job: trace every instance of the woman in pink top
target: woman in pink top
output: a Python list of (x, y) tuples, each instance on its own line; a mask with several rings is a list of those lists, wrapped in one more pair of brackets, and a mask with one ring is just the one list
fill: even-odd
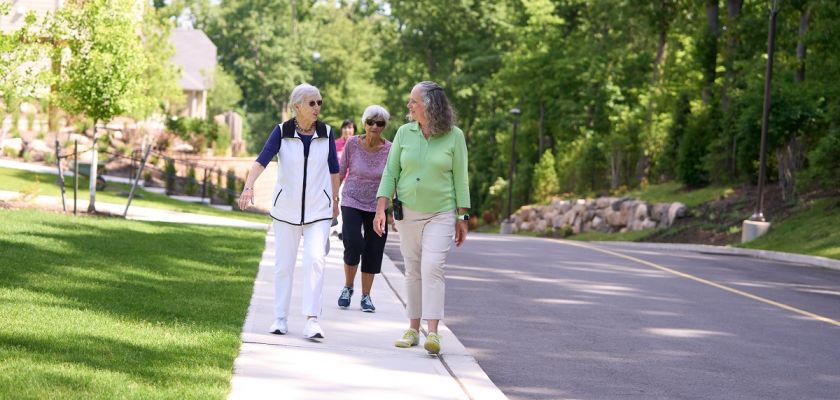
[[(347, 140), (355, 135), (356, 130), (357, 131), (355, 123), (350, 119), (345, 119), (341, 125), (341, 137), (335, 140), (336, 150), (338, 159), (341, 160), (342, 156)], [(340, 222), (337, 217), (332, 220), (331, 234), (338, 234), (340, 241), (342, 237), (341, 228), (335, 228)]]
[(354, 122), (350, 119), (345, 119), (342, 124), (340, 129), (341, 133), (341, 136), (335, 140), (336, 146), (336, 150), (340, 161), (344, 148), (348, 139), (354, 136), (357, 129)]
[(366, 312), (375, 312), (370, 293), (375, 275), (380, 272), (384, 249), (387, 238), (387, 229), (382, 236), (377, 235), (373, 228), (377, 200), (376, 194), (392, 143), (384, 139), (381, 135), (390, 117), (389, 113), (382, 106), (372, 105), (366, 108), (362, 117), (366, 134), (348, 137), (340, 161), (339, 176), (344, 180), (341, 199), (342, 229), (342, 238), (344, 245), (345, 283), (338, 300), (339, 307), (346, 308), (350, 306), (357, 269), (361, 261), (362, 277), (362, 295), (360, 303), (361, 309)]

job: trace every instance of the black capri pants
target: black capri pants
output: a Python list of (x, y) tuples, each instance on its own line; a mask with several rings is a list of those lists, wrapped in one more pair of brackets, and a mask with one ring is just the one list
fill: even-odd
[(373, 228), (373, 221), (375, 217), (375, 212), (369, 212), (350, 207), (341, 206), (341, 211), (343, 220), (342, 233), (344, 248), (344, 263), (351, 266), (358, 266), (361, 258), (361, 271), (365, 273), (377, 274), (381, 272), (381, 265), (388, 232), (387, 225), (383, 236), (377, 235)]

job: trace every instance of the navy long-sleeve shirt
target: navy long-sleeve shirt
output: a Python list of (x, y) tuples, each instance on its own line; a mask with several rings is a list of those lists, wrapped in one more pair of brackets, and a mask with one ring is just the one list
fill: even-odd
[[(281, 134), (280, 125), (275, 125), (270, 135), (256, 161), (264, 167), (278, 154), (280, 148)], [(335, 174), (339, 173), (339, 165), (334, 137), (331, 130), (329, 137), (329, 151), (328, 160), (330, 173)], [(304, 146), (304, 156), (308, 156), (311, 142), (313, 135), (307, 135), (299, 134)]]

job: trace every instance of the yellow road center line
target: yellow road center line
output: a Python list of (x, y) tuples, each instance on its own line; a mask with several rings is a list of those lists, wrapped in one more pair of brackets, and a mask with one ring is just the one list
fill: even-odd
[(711, 286), (755, 300), (789, 311), (820, 321), (836, 326), (840, 326), (840, 322), (833, 319), (816, 314), (791, 306), (759, 296), (736, 289), (692, 275), (675, 270), (667, 267), (613, 251), (599, 248), (591, 245), (567, 241), (562, 241), (563, 244), (580, 247), (607, 254), (633, 261), (650, 267), (688, 279)]

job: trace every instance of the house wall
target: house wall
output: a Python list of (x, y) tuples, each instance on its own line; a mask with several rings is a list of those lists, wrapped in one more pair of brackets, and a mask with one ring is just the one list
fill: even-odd
[(206, 91), (197, 91), (185, 90), (184, 92), (186, 96), (186, 106), (182, 113), (185, 117), (200, 118), (207, 118), (206, 103)]
[(15, 31), (23, 26), (24, 18), (27, 13), (34, 11), (39, 18), (41, 18), (48, 13), (58, 10), (63, 4), (63, 0), (11, 0), (12, 6), (9, 14), (4, 16), (0, 17), (0, 28), (5, 32)]

